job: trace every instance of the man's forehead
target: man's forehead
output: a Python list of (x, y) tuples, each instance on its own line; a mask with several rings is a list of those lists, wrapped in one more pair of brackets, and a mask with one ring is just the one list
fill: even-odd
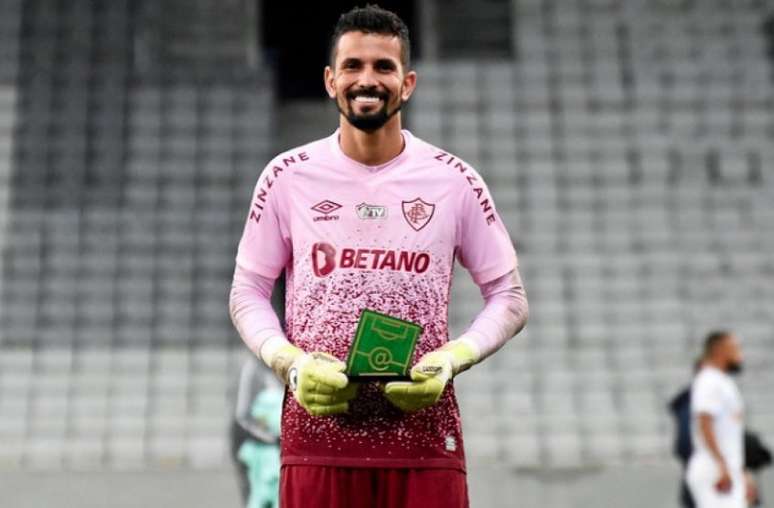
[(740, 343), (739, 342), (739, 338), (734, 334), (729, 334), (724, 337), (724, 339), (720, 342), (721, 346), (725, 346), (727, 348), (734, 348), (739, 347)]
[(374, 60), (387, 58), (393, 60), (399, 64), (401, 60), (401, 41), (396, 35), (368, 33), (356, 31), (343, 33), (338, 41), (336, 49), (336, 55), (337, 61), (348, 58), (354, 58), (362, 60)]

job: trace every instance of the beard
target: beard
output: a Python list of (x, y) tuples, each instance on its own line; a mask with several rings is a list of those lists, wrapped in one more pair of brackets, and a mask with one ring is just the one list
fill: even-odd
[(743, 369), (743, 363), (733, 361), (728, 363), (726, 367), (726, 372), (730, 375), (738, 375), (742, 373)]
[[(343, 115), (352, 126), (367, 133), (372, 133), (384, 126), (390, 118), (400, 111), (404, 102), (400, 100), (392, 111), (389, 110), (390, 94), (386, 92), (381, 92), (373, 88), (355, 90), (345, 93), (345, 106), (344, 108), (338, 99), (335, 100), (338, 111)], [(375, 111), (359, 114), (355, 113), (352, 103), (358, 95), (378, 96), (382, 103), (382, 107)]]

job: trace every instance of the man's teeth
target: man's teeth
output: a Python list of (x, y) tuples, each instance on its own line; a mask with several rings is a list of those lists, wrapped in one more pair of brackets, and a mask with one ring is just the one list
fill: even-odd
[(376, 97), (366, 96), (356, 96), (354, 99), (355, 101), (363, 103), (375, 103), (380, 101), (380, 98)]

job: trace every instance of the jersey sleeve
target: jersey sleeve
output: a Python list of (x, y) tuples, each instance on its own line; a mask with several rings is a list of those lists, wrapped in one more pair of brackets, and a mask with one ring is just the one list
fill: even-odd
[[(280, 182), (273, 173), (273, 168), (271, 164), (264, 169), (254, 189), (241, 239), (239, 243), (236, 259), (237, 264), (262, 276), (274, 279), (278, 277), (280, 273), (290, 260), (292, 251), (288, 225), (287, 208), (281, 205), (283, 189)], [(280, 179), (288, 179), (286, 175)]]
[(691, 397), (691, 410), (693, 414), (707, 413), (715, 417), (721, 413), (722, 406), (722, 402), (720, 385), (714, 377), (704, 375), (697, 377), (692, 388)]
[(459, 261), (471, 274), (474, 281), (480, 286), (500, 277), (516, 269), (518, 264), (516, 253), (507, 230), (495, 208), (494, 202), (488, 188), (480, 175), (470, 167), (463, 186), (460, 191), (462, 195), (459, 213), (457, 245), (457, 256)]

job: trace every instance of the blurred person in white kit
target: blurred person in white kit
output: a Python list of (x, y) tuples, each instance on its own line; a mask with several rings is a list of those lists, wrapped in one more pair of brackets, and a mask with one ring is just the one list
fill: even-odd
[(702, 365), (691, 387), (691, 431), (693, 451), (687, 467), (686, 481), (698, 508), (746, 508), (748, 498), (755, 487), (750, 478), (744, 471), (744, 451), (743, 422), (744, 406), (742, 396), (732, 376), (742, 371), (743, 357), (738, 339), (732, 332), (718, 331), (710, 334), (705, 341)]

